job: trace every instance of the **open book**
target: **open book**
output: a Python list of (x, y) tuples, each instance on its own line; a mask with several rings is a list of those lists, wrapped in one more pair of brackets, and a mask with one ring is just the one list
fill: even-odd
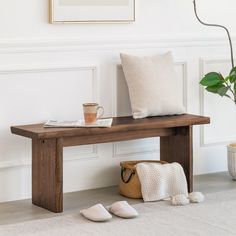
[(85, 124), (84, 120), (70, 121), (61, 121), (51, 120), (47, 121), (44, 125), (45, 128), (61, 127), (61, 128), (63, 127), (67, 128), (72, 127), (70, 128), (77, 127), (111, 127), (113, 119), (112, 118), (109, 118), (105, 119), (100, 119), (94, 124), (89, 125)]

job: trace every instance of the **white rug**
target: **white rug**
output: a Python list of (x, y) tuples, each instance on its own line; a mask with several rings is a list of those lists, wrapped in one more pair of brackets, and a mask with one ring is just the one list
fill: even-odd
[(110, 222), (102, 223), (94, 223), (86, 220), (77, 214), (27, 222), (18, 224), (1, 226), (0, 231), (1, 236), (82, 236), (92, 235), (101, 236), (175, 236), (189, 236), (193, 235), (214, 236), (236, 235), (236, 190), (231, 190), (222, 192), (206, 195), (206, 202), (199, 204), (191, 204), (186, 206), (176, 207), (169, 205), (169, 202), (161, 202), (140, 204), (134, 205), (134, 206), (140, 214), (138, 218), (129, 220), (121, 219), (114, 217)]

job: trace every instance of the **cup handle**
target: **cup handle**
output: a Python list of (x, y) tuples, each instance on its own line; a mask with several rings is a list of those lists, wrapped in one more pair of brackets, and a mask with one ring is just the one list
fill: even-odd
[(97, 119), (100, 119), (104, 114), (104, 108), (102, 106), (98, 106), (97, 109), (97, 113), (100, 109), (101, 110), (101, 114), (97, 116)]

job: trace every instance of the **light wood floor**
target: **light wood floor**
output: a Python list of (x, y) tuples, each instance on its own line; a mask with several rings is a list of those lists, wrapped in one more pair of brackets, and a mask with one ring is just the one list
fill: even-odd
[[(27, 221), (35, 219), (38, 219), (54, 217), (60, 215), (64, 215), (76, 212), (80, 213), (79, 210), (93, 205), (99, 203), (106, 205), (108, 205), (116, 201), (125, 199), (129, 201), (129, 203), (133, 204), (142, 202), (141, 200), (137, 200), (129, 199), (123, 197), (119, 195), (117, 187), (109, 187), (100, 189), (90, 190), (77, 192), (64, 194), (64, 212), (60, 214), (56, 214), (35, 206), (31, 204), (31, 199), (4, 203), (0, 203), (0, 225)], [(217, 192), (226, 190), (236, 188), (236, 182), (232, 180), (228, 173), (215, 173), (217, 174), (212, 174), (197, 176), (194, 179), (194, 191), (200, 191), (204, 193)]]

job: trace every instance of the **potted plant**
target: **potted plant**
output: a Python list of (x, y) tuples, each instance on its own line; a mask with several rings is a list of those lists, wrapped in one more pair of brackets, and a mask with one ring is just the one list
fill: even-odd
[[(231, 37), (228, 29), (224, 26), (216, 24), (209, 24), (202, 21), (199, 17), (197, 13), (196, 0), (193, 1), (195, 15), (198, 21), (202, 24), (206, 26), (219, 27), (225, 30), (227, 34), (230, 48), (231, 64), (232, 67), (228, 75), (224, 77), (220, 72), (215, 72), (215, 71), (207, 73), (201, 80), (200, 83), (208, 92), (216, 94), (222, 97), (225, 97), (233, 101), (236, 106), (236, 68), (234, 65), (234, 59), (232, 43)], [(236, 143), (232, 143), (227, 146), (228, 154), (228, 168), (230, 175), (234, 178), (232, 179), (236, 180)]]

